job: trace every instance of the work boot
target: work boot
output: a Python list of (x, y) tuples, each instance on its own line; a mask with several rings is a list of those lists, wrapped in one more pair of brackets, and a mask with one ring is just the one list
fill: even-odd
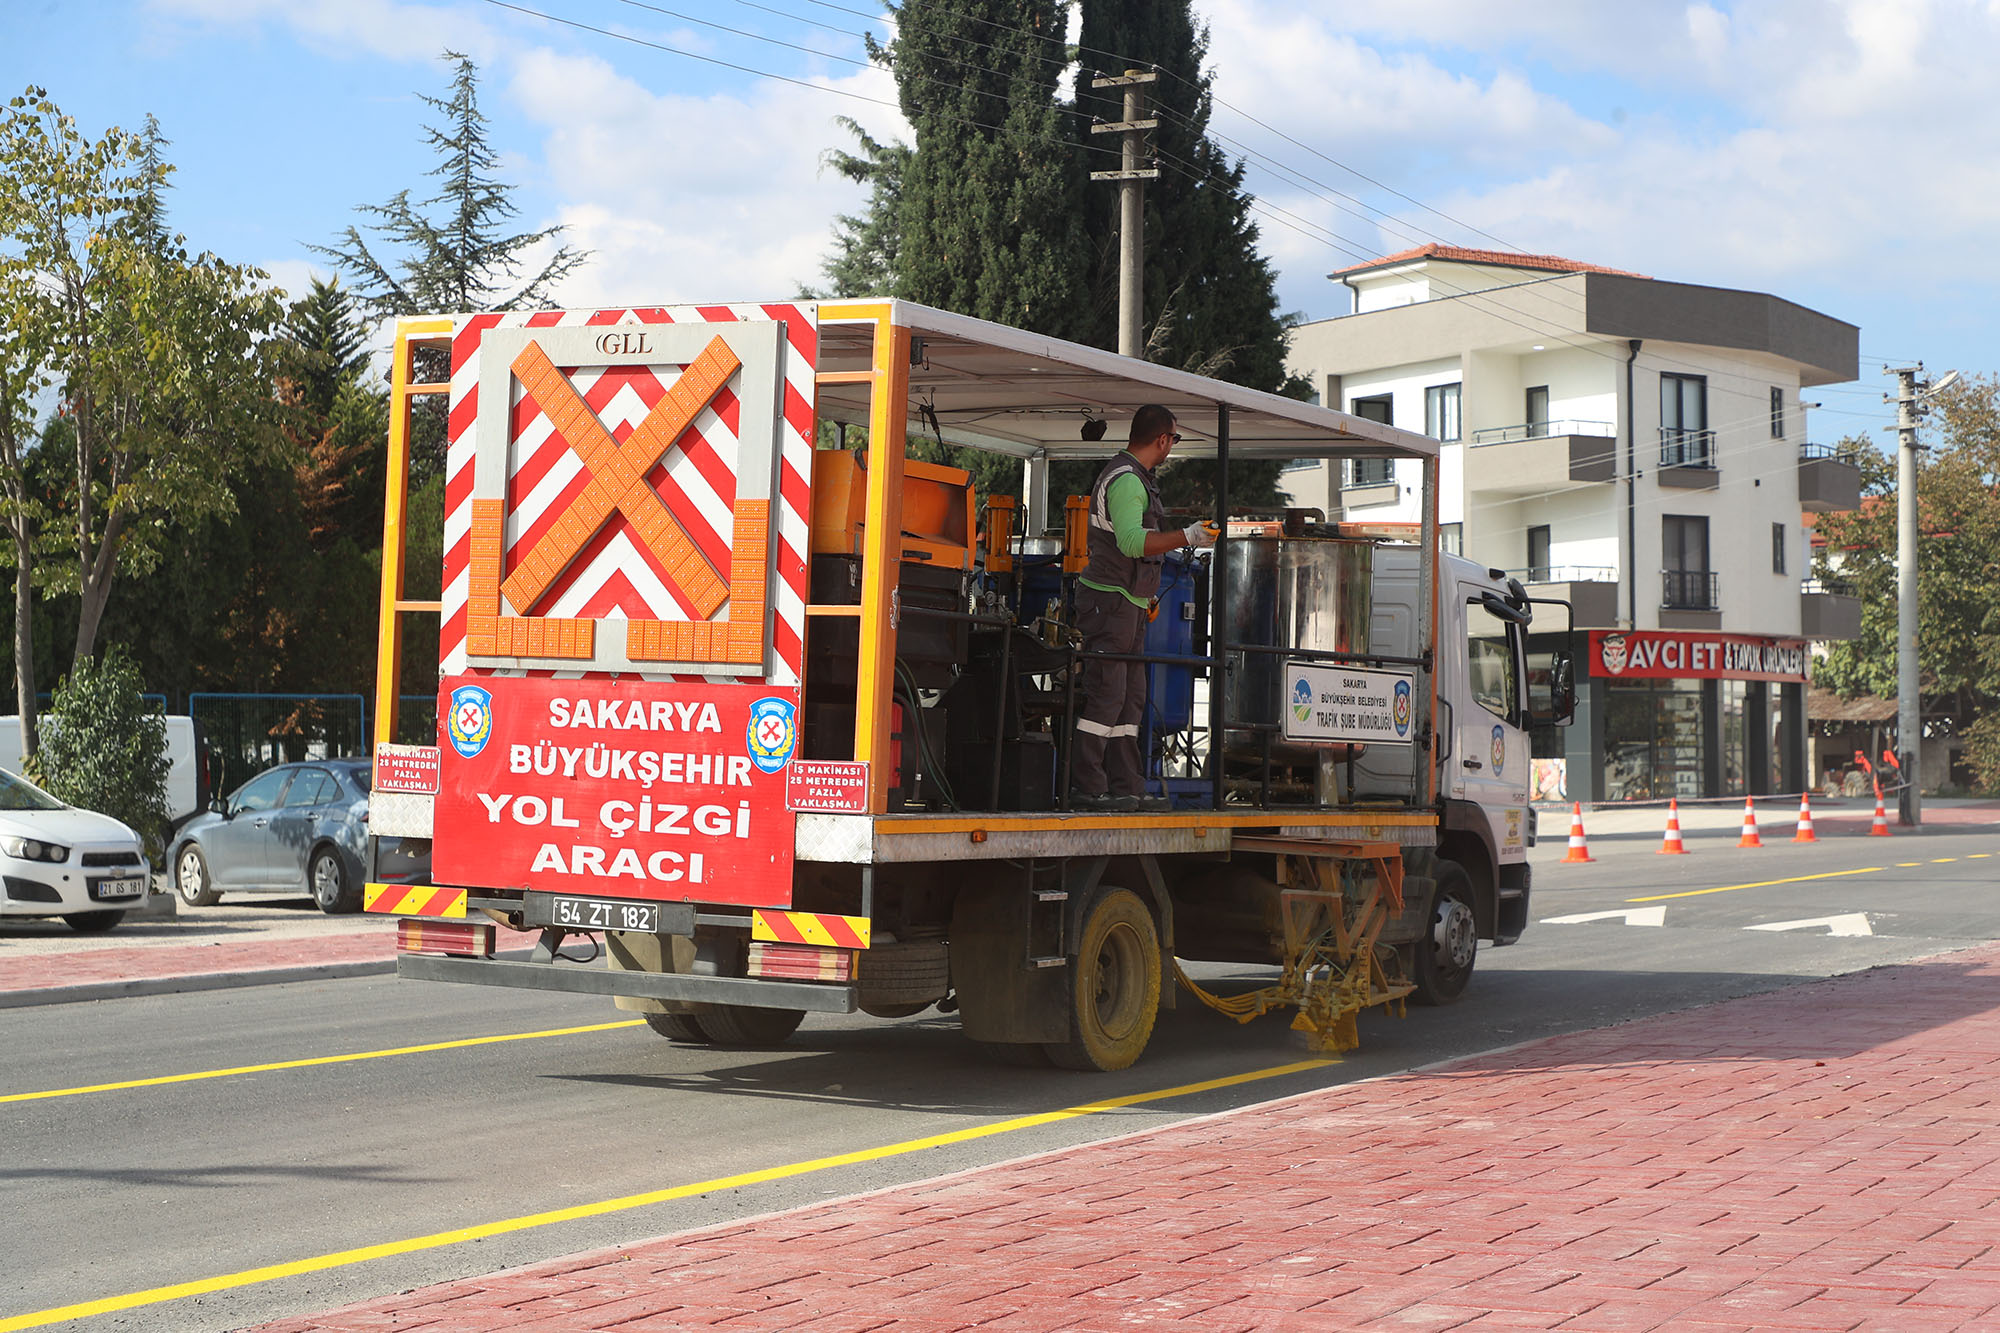
[(1129, 812), (1138, 809), (1138, 798), (1129, 796), (1119, 796), (1108, 794), (1095, 794), (1072, 790), (1066, 801), (1066, 807), (1073, 811), (1102, 812)]

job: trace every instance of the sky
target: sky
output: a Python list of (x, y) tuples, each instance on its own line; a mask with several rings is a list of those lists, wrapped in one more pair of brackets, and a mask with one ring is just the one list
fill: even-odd
[[(1428, 242), (1554, 254), (1673, 280), (1767, 291), (1859, 326), (1862, 375), (1854, 383), (1809, 390), (1814, 438), (1887, 437), (1884, 362), (1971, 373), (2000, 371), (2000, 338), (1989, 315), (2000, 299), (2000, 101), (1989, 93), (2000, 46), (2000, 0), (1539, 1), (1531, 6), (1468, 0), (1194, 0), (1209, 31), (1218, 138), (1246, 163), (1263, 249), (1277, 271), (1282, 309), (1318, 319), (1347, 312), (1346, 292), (1325, 275), (1350, 263)], [(38, 83), (89, 133), (158, 116), (176, 169), (169, 221), (196, 247), (263, 268), (295, 295), (328, 264), (312, 252), (399, 191), (428, 194), (424, 94), (445, 93), (447, 47), (479, 62), (483, 108), (525, 231), (558, 224), (593, 258), (558, 293), (569, 307), (780, 298), (817, 282), (835, 216), (862, 206), (862, 191), (822, 165), (826, 151), (853, 146), (842, 116), (881, 139), (907, 135), (889, 75), (868, 64), (862, 33), (893, 37), (893, 16), (863, 0), (0, 0), (0, 96)]]

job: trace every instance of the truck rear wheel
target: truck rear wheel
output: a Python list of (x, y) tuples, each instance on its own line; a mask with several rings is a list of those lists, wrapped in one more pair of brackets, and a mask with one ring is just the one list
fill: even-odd
[(1156, 926), (1143, 902), (1128, 889), (1102, 887), (1085, 912), (1077, 954), (1070, 968), (1070, 1040), (1046, 1045), (1046, 1053), (1054, 1063), (1063, 1068), (1109, 1072), (1129, 1067), (1141, 1056), (1150, 1038), (1160, 1001), (1162, 963)]
[(1423, 933), (1414, 944), (1413, 1001), (1421, 1005), (1440, 1006), (1453, 1003), (1462, 996), (1474, 972), (1478, 934), (1471, 883), (1464, 869), (1454, 861), (1434, 858), (1428, 867), (1430, 876), (1406, 878), (1406, 893), (1413, 884), (1431, 891), (1431, 906)]
[(691, 1016), (695, 1024), (713, 1043), (726, 1046), (769, 1047), (781, 1044), (795, 1032), (804, 1018), (804, 1011), (729, 1005), (697, 1004)]
[(675, 1042), (693, 1044), (707, 1044), (710, 1040), (708, 1034), (691, 1014), (679, 1013), (645, 1013), (643, 1017), (648, 1026), (656, 1033)]

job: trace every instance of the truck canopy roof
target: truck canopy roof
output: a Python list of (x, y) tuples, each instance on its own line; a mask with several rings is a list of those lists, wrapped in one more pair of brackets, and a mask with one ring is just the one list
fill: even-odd
[[(911, 438), (939, 434), (947, 442), (1028, 458), (1104, 457), (1106, 443), (1083, 441), (1079, 429), (1089, 417), (1111, 418), (1113, 445), (1132, 412), (1150, 401), (1173, 410), (1185, 438), (1175, 448), (1176, 457), (1214, 457), (1221, 408), (1227, 407), (1230, 455), (1239, 458), (1431, 458), (1439, 452), (1436, 440), (1346, 413), (1035, 333), (904, 301), (827, 302), (819, 306), (818, 369), (822, 374), (868, 370), (875, 317), (886, 307), (892, 323), (911, 331)], [(822, 382), (817, 393), (821, 419), (864, 426), (868, 420), (867, 385)]]

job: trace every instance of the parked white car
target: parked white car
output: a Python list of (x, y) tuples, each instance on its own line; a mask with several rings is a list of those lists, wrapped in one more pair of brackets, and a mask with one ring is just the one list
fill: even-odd
[(15, 774), (0, 769), (0, 917), (59, 917), (80, 933), (110, 930), (122, 920), (127, 909), (139, 905), (150, 886), (151, 868), (138, 835), (118, 819), (67, 805)]

